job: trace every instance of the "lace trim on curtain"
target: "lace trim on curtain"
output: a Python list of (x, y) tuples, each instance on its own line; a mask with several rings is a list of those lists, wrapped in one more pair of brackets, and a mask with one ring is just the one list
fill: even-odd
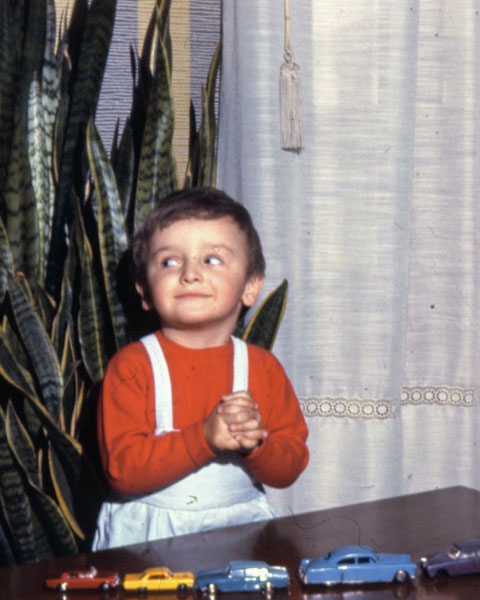
[(432, 405), (444, 405), (464, 407), (472, 407), (480, 404), (480, 390), (469, 389), (445, 386), (432, 386), (424, 387), (417, 386), (403, 388), (400, 400), (344, 398), (338, 398), (311, 396), (298, 398), (305, 417), (342, 417), (376, 419), (386, 419), (398, 416), (400, 405), (419, 405), (423, 404)]

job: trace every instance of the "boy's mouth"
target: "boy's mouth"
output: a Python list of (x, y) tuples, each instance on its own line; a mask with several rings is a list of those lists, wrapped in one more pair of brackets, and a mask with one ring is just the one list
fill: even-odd
[(177, 299), (181, 299), (200, 298), (208, 298), (209, 296), (210, 295), (198, 292), (189, 292), (187, 293), (183, 293), (176, 296)]

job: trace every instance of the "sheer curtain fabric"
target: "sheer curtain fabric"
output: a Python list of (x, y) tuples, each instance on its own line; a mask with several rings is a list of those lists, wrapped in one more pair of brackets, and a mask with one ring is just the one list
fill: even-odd
[(387, 0), (291, 0), (291, 36), (294, 59), (300, 67), (304, 151), (295, 154), (280, 148), (279, 107), (279, 73), (284, 51), (284, 3), (277, 0), (223, 0), (223, 56), (217, 185), (247, 205), (261, 234), (267, 261), (266, 293), (287, 277), (290, 289), (287, 310), (274, 347), (295, 386), (309, 427), (310, 466), (289, 490), (269, 490), (272, 500), (282, 515), (459, 484), (480, 488), (477, 456), (479, 437), (479, 305), (480, 263), (478, 237), (479, 201), (478, 146), (480, 119), (480, 3), (472, 0), (414, 0), (406, 3)]

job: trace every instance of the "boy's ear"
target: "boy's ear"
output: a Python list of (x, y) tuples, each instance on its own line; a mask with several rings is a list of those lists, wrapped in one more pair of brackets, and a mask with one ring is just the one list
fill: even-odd
[(141, 305), (144, 310), (147, 311), (151, 310), (152, 306), (145, 298), (145, 296), (143, 288), (140, 284), (136, 283), (135, 282), (135, 287), (137, 291), (141, 298)]
[(243, 305), (247, 307), (253, 306), (256, 302), (260, 293), (265, 278), (261, 275), (254, 275), (247, 281), (241, 300)]

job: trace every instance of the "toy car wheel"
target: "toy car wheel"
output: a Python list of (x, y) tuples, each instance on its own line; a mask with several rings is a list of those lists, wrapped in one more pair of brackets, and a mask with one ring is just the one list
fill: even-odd
[(433, 576), (440, 579), (444, 579), (448, 577), (448, 571), (444, 569), (441, 569), (436, 572)]
[(179, 584), (177, 588), (177, 592), (180, 594), (185, 594), (187, 591), (187, 586), (184, 584)]
[(274, 591), (274, 587), (271, 581), (267, 581), (265, 585), (264, 590), (267, 595), (271, 595), (273, 592)]
[(147, 592), (147, 588), (145, 587), (141, 587), (140, 589), (139, 587), (139, 592), (141, 593), (145, 593)]
[(103, 582), (100, 586), (100, 590), (105, 591), (109, 590), (110, 587), (108, 583), (107, 582)]
[(57, 590), (62, 592), (66, 592), (68, 590), (68, 586), (66, 582), (62, 582), (57, 586)]
[(394, 581), (398, 583), (403, 583), (407, 581), (408, 579), (408, 575), (405, 571), (401, 570), (400, 570), (395, 574)]
[(216, 585), (214, 583), (210, 583), (207, 587), (207, 593), (210, 595), (216, 595), (216, 591), (217, 591)]

